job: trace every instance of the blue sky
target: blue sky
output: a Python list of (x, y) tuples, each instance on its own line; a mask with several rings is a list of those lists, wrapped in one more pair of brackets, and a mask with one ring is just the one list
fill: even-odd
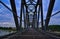
[[(7, 9), (0, 3), (0, 25), (3, 26), (7, 26), (5, 25), (10, 26), (16, 27), (15, 26), (13, 17), (12, 12), (11, 12)], [(60, 18), (60, 13), (55, 16), (51, 17), (51, 19), (49, 24), (59, 24), (60, 26), (60, 20), (59, 22)], [(48, 9), (48, 6), (50, 1), (48, 0), (43, 0), (43, 7), (44, 19), (46, 18), (46, 14)], [(53, 10), (52, 14), (53, 14), (58, 11), (60, 10), (60, 7), (59, 3), (60, 5), (60, 0), (56, 0)], [(16, 8), (17, 8), (17, 12), (18, 16), (20, 16), (20, 12), (21, 0), (15, 0)], [(0, 0), (0, 1), (4, 2), (11, 10), (11, 8), (9, 0)]]

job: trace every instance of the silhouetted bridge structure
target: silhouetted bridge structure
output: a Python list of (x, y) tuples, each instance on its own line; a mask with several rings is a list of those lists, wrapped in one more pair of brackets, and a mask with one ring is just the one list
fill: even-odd
[[(20, 10), (20, 17), (19, 16), (17, 16), (16, 6), (15, 6), (15, 0), (10, 0), (10, 4), (11, 4), (12, 11), (9, 7), (5, 5), (2, 1), (0, 1), (1, 4), (6, 7), (9, 10), (11, 11), (14, 17), (15, 25), (16, 25), (17, 33), (15, 33), (11, 35), (8, 35), (6, 38), (5, 36), (3, 37), (4, 39), (60, 39), (59, 37), (57, 37), (49, 33), (49, 32), (47, 32), (49, 29), (48, 29), (48, 25), (51, 17), (59, 13), (60, 11), (57, 12), (55, 14), (51, 15), (52, 14), (53, 6), (54, 6), (55, 0), (50, 0), (49, 7), (48, 7), (47, 15), (45, 20), (43, 20), (43, 5), (42, 5), (42, 0), (37, 0), (38, 1), (30, 0), (27, 3), (26, 0), (21, 0), (21, 8), (20, 8), (21, 10)], [(42, 30), (39, 30), (39, 19), (40, 17), (39, 17), (41, 13), (41, 26), (42, 26)], [(21, 28), (22, 27), (22, 22), (24, 22), (24, 29), (23, 30)], [(18, 18), (20, 18), (20, 24), (18, 23)], [(45, 26), (44, 24), (43, 21), (45, 21)], [(22, 18), (24, 18), (23, 20)], [(2, 38), (2, 37), (1, 38)]]

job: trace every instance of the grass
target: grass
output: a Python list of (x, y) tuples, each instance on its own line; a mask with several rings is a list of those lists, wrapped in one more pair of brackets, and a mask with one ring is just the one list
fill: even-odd
[(60, 31), (60, 25), (49, 25), (48, 28), (53, 31)]

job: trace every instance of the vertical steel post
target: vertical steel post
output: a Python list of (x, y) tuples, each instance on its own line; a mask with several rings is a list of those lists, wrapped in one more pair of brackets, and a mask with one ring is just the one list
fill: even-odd
[(39, 7), (38, 11), (37, 22), (37, 29), (39, 26), (39, 20), (40, 12), (41, 2), (42, 1), (38, 0), (38, 3), (37, 3)]
[(37, 19), (38, 19), (37, 25), (37, 29), (39, 26), (39, 20), (40, 16), (39, 18), (40, 14), (40, 3), (39, 5), (38, 15)]
[(24, 23), (24, 29), (26, 29), (26, 18), (25, 14), (24, 10), (25, 12), (24, 7), (24, 3), (23, 6), (23, 11)]
[(22, 13), (23, 5), (23, 0), (21, 0), (21, 4), (20, 13), (20, 31), (22, 28), (22, 15), (23, 11)]
[(41, 2), (41, 22), (42, 30), (44, 30), (43, 21), (43, 9), (42, 0), (40, 0)]

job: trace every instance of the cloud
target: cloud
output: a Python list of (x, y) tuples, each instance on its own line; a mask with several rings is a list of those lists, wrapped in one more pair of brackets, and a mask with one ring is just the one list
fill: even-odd
[[(12, 12), (11, 12), (1, 4), (0, 5), (0, 27), (15, 27), (15, 24)], [(9, 8), (11, 8), (10, 4), (3, 1)]]
[(59, 3), (60, 5), (60, 0), (55, 0), (55, 4), (53, 10), (54, 11), (59, 11), (60, 10), (60, 6)]
[(60, 25), (60, 13), (58, 14), (54, 15), (56, 16), (51, 17), (49, 24), (50, 25), (54, 25), (52, 24), (56, 25)]
[(12, 22), (13, 23), (14, 22), (14, 18), (13, 17), (12, 12), (11, 12), (7, 9), (5, 7), (1, 6), (0, 12), (1, 10), (0, 15), (0, 22)]
[[(44, 14), (43, 12), (44, 16), (44, 19), (46, 19), (47, 12), (49, 4), (49, 0), (43, 0), (43, 10)], [(57, 0), (55, 2), (55, 3), (52, 13), (53, 14), (60, 10), (60, 8), (58, 4), (60, 4), (60, 1), (59, 3), (60, 0)], [(57, 20), (56, 18), (60, 19), (59, 18), (59, 16), (57, 15), (51, 18), (54, 18)], [(59, 13), (59, 15), (60, 15), (60, 14)], [(53, 20), (54, 19), (52, 19), (52, 20)], [(58, 23), (58, 22), (57, 21), (57, 23)]]
[(10, 22), (0, 22), (0, 27), (16, 27), (14, 23)]
[(43, 0), (43, 10), (45, 13), (48, 9), (49, 3), (51, 1), (47, 0)]
[(11, 0), (1, 0), (2, 2), (10, 8), (11, 8), (10, 3), (9, 1)]
[(20, 12), (21, 6), (21, 0), (15, 0), (16, 7), (17, 11), (17, 15), (20, 16)]

